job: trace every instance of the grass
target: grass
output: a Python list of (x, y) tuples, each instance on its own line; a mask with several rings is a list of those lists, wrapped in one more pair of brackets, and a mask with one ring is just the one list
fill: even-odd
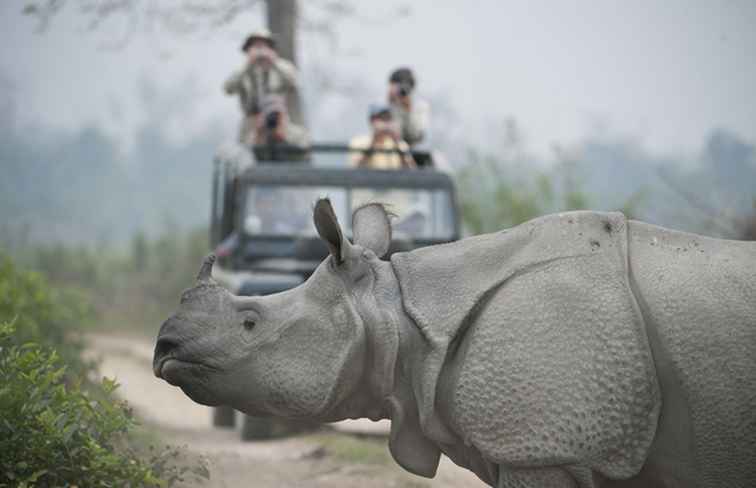
[(390, 465), (394, 463), (388, 448), (387, 440), (382, 437), (377, 438), (365, 436), (348, 436), (334, 432), (321, 431), (310, 435), (307, 438), (324, 446), (327, 452), (337, 460), (349, 463), (376, 465)]
[(355, 436), (334, 431), (322, 430), (307, 436), (306, 438), (323, 446), (330, 457), (337, 462), (349, 465), (361, 465), (379, 467), (379, 472), (383, 472), (393, 482), (387, 484), (401, 488), (430, 488), (433, 483), (410, 474), (398, 468), (390, 453), (388, 446), (388, 441), (385, 437), (371, 436)]

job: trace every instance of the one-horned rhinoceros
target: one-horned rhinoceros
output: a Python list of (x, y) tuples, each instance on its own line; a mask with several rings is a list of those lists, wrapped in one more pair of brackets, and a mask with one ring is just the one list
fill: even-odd
[(501, 232), (394, 255), (382, 261), (391, 240), (391, 225), (383, 207), (372, 203), (353, 214), (353, 244), (346, 240), (328, 200), (319, 200), (314, 207), (314, 224), (331, 253), (304, 284), (287, 292), (263, 297), (235, 297), (211, 280), (212, 256), (204, 261), (195, 286), (184, 293), (177, 312), (162, 325), (155, 350), (154, 372), (204, 405), (226, 404), (252, 415), (272, 415), (328, 421), (361, 417), (391, 419), (390, 451), (397, 462), (411, 472), (432, 478), (442, 452), (495, 487), (756, 487), (756, 243), (712, 239), (626, 220), (622, 214), (583, 211), (550, 215)]

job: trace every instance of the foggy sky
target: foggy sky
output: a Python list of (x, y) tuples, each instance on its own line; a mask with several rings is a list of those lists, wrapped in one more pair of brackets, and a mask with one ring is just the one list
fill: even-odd
[[(592, 134), (635, 139), (650, 151), (665, 154), (698, 152), (707, 132), (716, 127), (732, 130), (748, 141), (756, 142), (756, 3), (750, 0), (652, 1), (450, 1), (412, 0), (410, 16), (377, 24), (349, 21), (338, 24), (339, 56), (332, 56), (333, 46), (311, 34), (303, 35), (300, 44), (303, 71), (325, 66), (339, 80), (362, 80), (364, 87), (355, 100), (335, 98), (308, 118), (321, 126), (314, 131), (332, 138), (340, 132), (344, 111), (349, 112), (348, 131), (365, 118), (361, 106), (370, 99), (382, 99), (386, 74), (399, 64), (413, 65), (419, 78), (419, 93), (446, 100), (457, 110), (464, 137), (476, 143), (489, 143), (501, 121), (510, 116), (517, 120), (531, 149), (546, 155), (553, 143), (568, 144)], [(70, 11), (55, 19), (48, 33), (34, 34), (34, 21), (19, 15), (20, 2), (2, 2), (0, 9), (0, 90), (0, 102), (12, 95), (19, 126), (42, 125), (71, 129), (97, 123), (127, 145), (135, 130), (146, 118), (166, 118), (166, 130), (177, 139), (187, 138), (213, 124), (233, 137), (239, 117), (237, 102), (221, 94), (220, 83), (244, 61), (237, 47), (246, 32), (262, 23), (260, 11), (243, 16), (226, 29), (179, 38), (167, 33), (139, 31), (122, 50), (103, 49), (103, 45), (118, 38), (122, 26), (113, 24), (93, 34), (85, 31), (85, 20)], [(379, 16), (391, 11), (392, 2), (364, 2), (364, 14)], [(150, 85), (164, 93), (177, 93), (175, 101), (164, 96), (151, 105)]]

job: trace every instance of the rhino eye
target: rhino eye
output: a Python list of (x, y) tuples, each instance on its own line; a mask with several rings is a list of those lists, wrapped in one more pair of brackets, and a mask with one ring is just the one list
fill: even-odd
[(243, 325), (246, 330), (252, 330), (255, 326), (256, 324), (254, 320), (249, 318), (248, 318), (244, 320)]

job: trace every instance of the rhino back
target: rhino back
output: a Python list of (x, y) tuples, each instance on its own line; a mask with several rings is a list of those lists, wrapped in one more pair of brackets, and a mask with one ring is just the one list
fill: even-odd
[[(669, 450), (682, 451), (688, 434), (693, 463), (703, 486), (756, 486), (756, 243), (713, 239), (669, 230), (643, 223), (629, 221), (629, 261), (636, 294), (649, 324), (656, 330), (655, 361), (661, 382), (664, 403), (677, 405), (675, 409), (663, 409), (661, 422), (675, 438)], [(678, 424), (670, 428), (670, 421)]]

